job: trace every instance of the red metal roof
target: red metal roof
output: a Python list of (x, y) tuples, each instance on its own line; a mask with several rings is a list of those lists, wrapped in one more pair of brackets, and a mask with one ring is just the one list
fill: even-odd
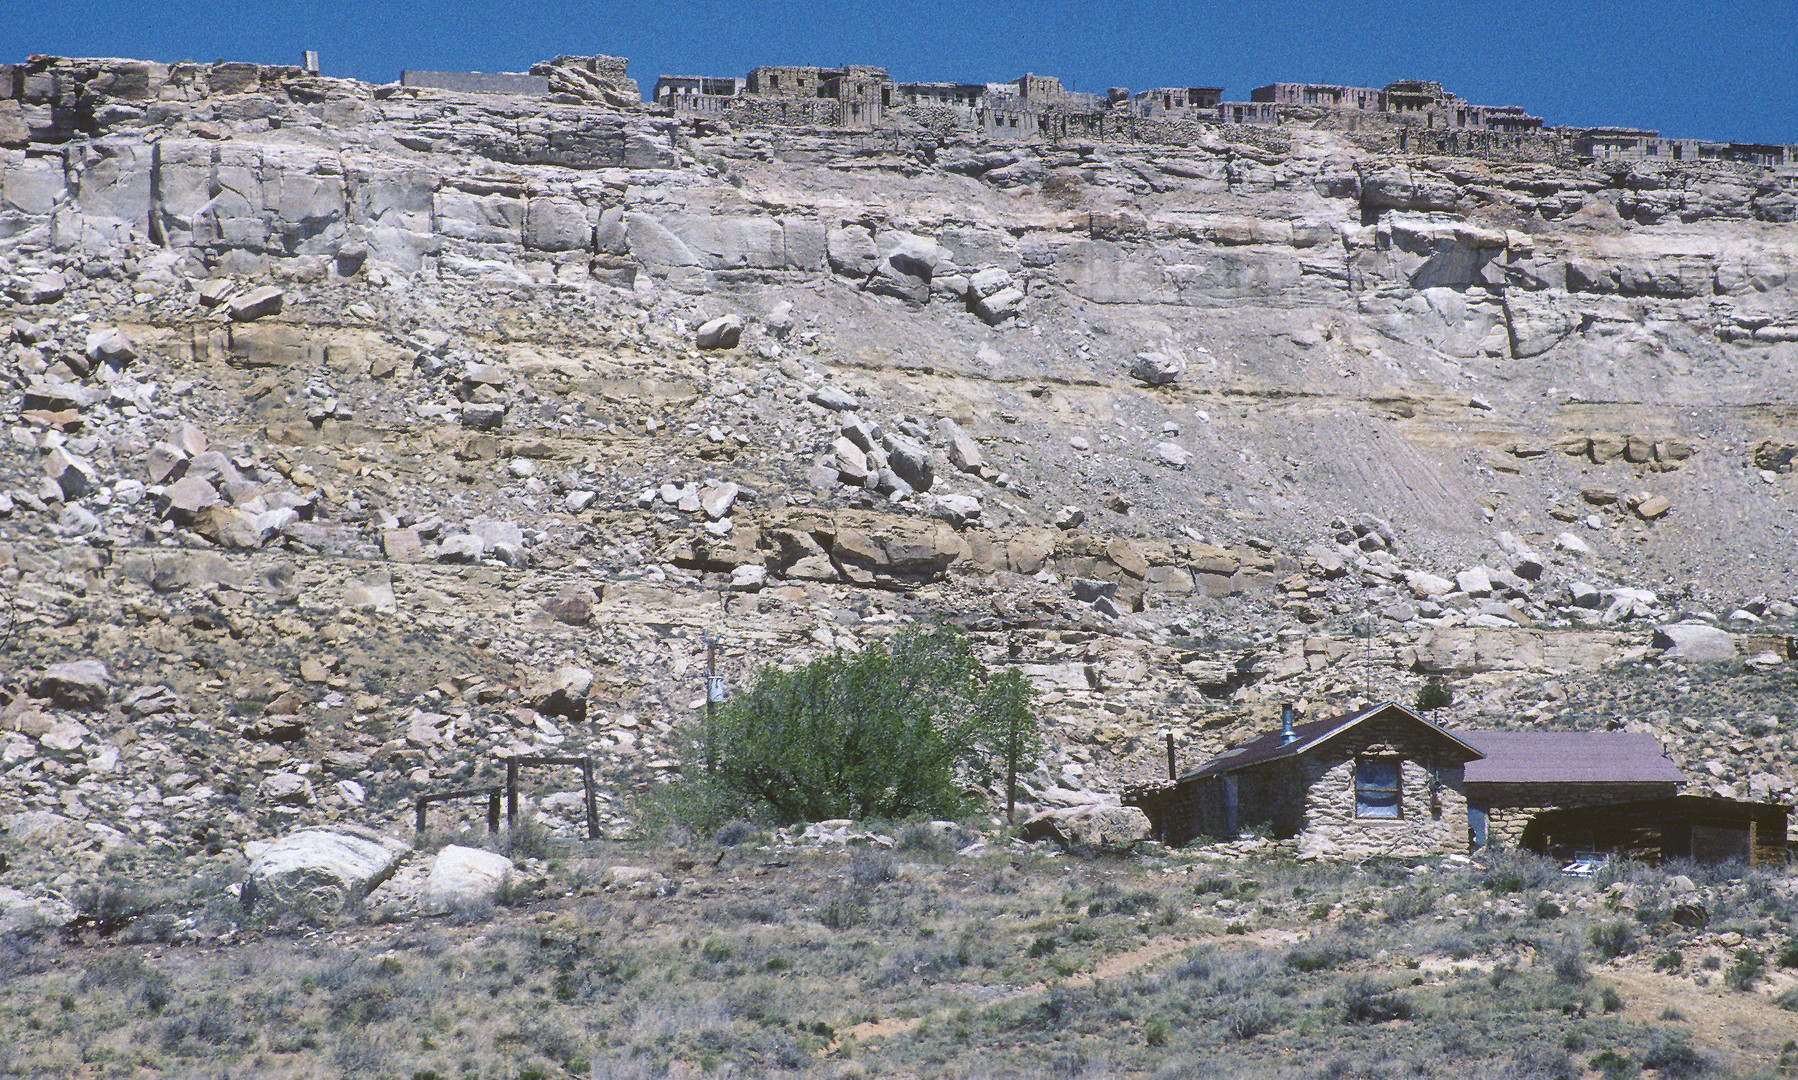
[(1294, 739), (1289, 743), (1284, 741), (1283, 731), (1277, 730), (1226, 751), (1179, 778), (1185, 780), (1225, 774), (1247, 766), (1303, 753), (1358, 724), (1388, 710), (1393, 710), (1426, 728), (1465, 751), (1465, 760), (1478, 757), (1481, 750), (1422, 717), (1411, 709), (1393, 702), (1386, 702), (1359, 711), (1294, 725)]
[(1595, 783), (1683, 783), (1685, 778), (1664, 753), (1658, 740), (1648, 733), (1556, 731), (1462, 731), (1461, 738), (1481, 751), (1485, 757), (1466, 764), (1465, 779), (1468, 784)]

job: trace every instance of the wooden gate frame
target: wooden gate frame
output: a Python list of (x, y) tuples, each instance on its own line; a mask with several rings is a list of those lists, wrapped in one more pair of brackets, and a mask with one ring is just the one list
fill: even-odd
[(416, 820), (416, 832), (423, 833), (426, 829), (426, 812), (428, 804), (464, 798), (484, 797), (488, 800), (487, 811), (488, 833), (498, 833), (499, 825), (501, 788), (496, 786), (481, 788), (465, 789), (417, 795), (415, 808)]
[[(518, 773), (521, 766), (576, 766), (582, 770), (586, 820), (589, 840), (600, 840), (592, 760), (590, 756), (570, 757), (521, 755), (507, 758), (506, 796), (508, 829), (515, 828), (518, 811)], [(497, 816), (497, 809), (494, 803), (493, 814)]]

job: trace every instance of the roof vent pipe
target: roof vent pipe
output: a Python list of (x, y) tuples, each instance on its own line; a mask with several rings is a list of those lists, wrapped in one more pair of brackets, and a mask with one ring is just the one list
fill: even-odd
[(1294, 711), (1291, 703), (1287, 703), (1282, 706), (1282, 729), (1281, 746), (1288, 745), (1296, 741), (1298, 737), (1294, 728)]

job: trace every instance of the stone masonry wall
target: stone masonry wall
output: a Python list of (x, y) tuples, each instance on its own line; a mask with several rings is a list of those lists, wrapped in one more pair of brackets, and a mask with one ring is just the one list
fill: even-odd
[(1470, 801), (1487, 804), (1488, 809), (1487, 844), (1508, 847), (1519, 846), (1526, 827), (1536, 815), (1547, 810), (1609, 804), (1664, 797), (1670, 793), (1664, 784), (1634, 785), (1621, 784), (1600, 787), (1565, 785), (1483, 785)]
[[(1301, 853), (1332, 857), (1361, 858), (1376, 856), (1417, 857), (1468, 851), (1467, 809), (1463, 764), (1445, 756), (1438, 740), (1423, 738), (1417, 728), (1403, 721), (1377, 721), (1363, 725), (1305, 756), (1302, 763), (1306, 786), (1304, 823), (1299, 835)], [(1355, 761), (1362, 757), (1397, 758), (1401, 761), (1400, 817), (1393, 819), (1357, 818), (1355, 811)], [(1431, 778), (1439, 782), (1440, 813), (1431, 812)]]

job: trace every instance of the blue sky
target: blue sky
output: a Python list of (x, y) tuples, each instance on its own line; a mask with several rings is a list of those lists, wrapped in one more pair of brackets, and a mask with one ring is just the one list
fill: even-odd
[(325, 74), (391, 82), (401, 69), (516, 71), (559, 53), (624, 55), (646, 92), (660, 73), (738, 75), (761, 63), (882, 63), (900, 80), (1001, 81), (1029, 71), (1058, 76), (1084, 91), (1112, 86), (1222, 85), (1232, 101), (1273, 80), (1377, 86), (1399, 78), (1433, 78), (1475, 103), (1520, 105), (1554, 123), (1658, 128), (1665, 136), (1798, 143), (1798, 0), (1609, 0), (1603, 3), (1490, 0), (1481, 4), (1420, 0), (1380, 3), (1261, 0), (1226, 5), (1188, 0), (880, 0), (706, 2), (702, 0), (565, 0), (561, 3), (454, 0), (0, 0), (0, 63), (33, 54), (295, 63), (304, 47), (319, 50)]

